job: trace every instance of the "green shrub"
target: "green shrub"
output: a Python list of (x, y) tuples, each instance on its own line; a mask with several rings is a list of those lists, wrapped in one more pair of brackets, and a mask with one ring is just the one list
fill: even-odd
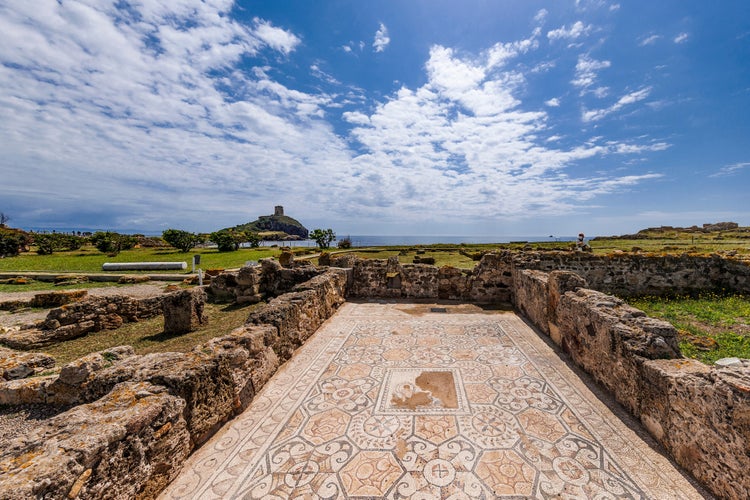
[(174, 229), (168, 229), (163, 232), (162, 237), (169, 245), (178, 249), (182, 252), (188, 252), (198, 244), (202, 243), (203, 239), (198, 235), (186, 231)]
[(350, 236), (345, 237), (340, 240), (339, 239), (337, 246), (341, 249), (350, 249), (352, 246), (352, 242)]
[(92, 235), (90, 239), (92, 243), (100, 252), (113, 255), (117, 255), (120, 251), (132, 249), (135, 245), (137, 241), (134, 237), (128, 235), (124, 235), (114, 232), (97, 232)]
[(28, 247), (31, 242), (31, 236), (26, 232), (21, 230), (2, 227), (0, 230), (0, 258), (5, 257), (16, 256), (22, 251), (28, 251)]
[(244, 238), (244, 233), (231, 231), (221, 231), (210, 233), (209, 240), (217, 245), (219, 252), (237, 251)]
[(34, 234), (34, 243), (37, 247), (37, 253), (41, 255), (51, 255), (54, 251), (77, 250), (83, 246), (85, 239), (81, 237), (69, 234), (53, 233), (47, 233), (43, 234)]

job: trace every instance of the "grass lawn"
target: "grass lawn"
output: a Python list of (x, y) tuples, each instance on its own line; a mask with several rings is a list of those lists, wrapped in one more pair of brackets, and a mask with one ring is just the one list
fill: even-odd
[(163, 333), (163, 317), (161, 316), (135, 323), (127, 323), (116, 330), (105, 330), (43, 348), (39, 350), (53, 356), (58, 367), (90, 353), (121, 345), (132, 345), (138, 355), (155, 352), (186, 352), (212, 338), (229, 334), (234, 329), (243, 325), (250, 313), (258, 305), (250, 305), (241, 307), (223, 304), (206, 304), (205, 309), (208, 319), (208, 324), (199, 330), (182, 335), (167, 335)]
[(9, 271), (70, 272), (80, 272), (97, 273), (102, 272), (102, 264), (106, 262), (161, 262), (166, 261), (187, 262), (188, 268), (185, 273), (190, 271), (193, 254), (201, 254), (201, 269), (221, 269), (240, 268), (247, 261), (256, 261), (262, 258), (278, 256), (282, 250), (273, 247), (243, 248), (233, 252), (219, 252), (214, 248), (196, 248), (187, 253), (171, 248), (140, 248), (124, 251), (112, 258), (88, 245), (76, 251), (56, 252), (50, 255), (39, 255), (33, 252), (22, 253), (18, 256), (0, 259), (0, 272)]
[(699, 297), (656, 298), (650, 297), (628, 300), (630, 304), (644, 311), (650, 316), (663, 319), (673, 324), (680, 334), (680, 348), (685, 356), (696, 359), (708, 364), (725, 357), (750, 358), (750, 297), (739, 295), (722, 296), (714, 294), (706, 294)]

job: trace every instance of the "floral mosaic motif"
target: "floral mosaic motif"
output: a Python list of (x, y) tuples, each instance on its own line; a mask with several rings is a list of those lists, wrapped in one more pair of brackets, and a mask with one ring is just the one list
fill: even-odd
[(375, 386), (376, 382), (369, 378), (364, 378), (353, 380), (348, 380), (338, 377), (333, 377), (319, 382), (319, 393), (310, 399), (306, 406), (309, 411), (313, 413), (334, 408), (342, 409), (351, 413), (357, 412), (372, 404), (366, 393)]
[(523, 376), (513, 380), (497, 377), (490, 379), (488, 383), (499, 394), (496, 401), (498, 405), (510, 411), (518, 412), (528, 407), (532, 407), (552, 413), (555, 413), (562, 408), (563, 404), (561, 400), (551, 391), (546, 383), (542, 380), (528, 376)]
[(342, 485), (345, 493), (350, 496), (366, 496), (375, 497), (384, 496), (401, 475), (403, 471), (400, 465), (390, 452), (374, 451), (362, 451), (353, 458), (342, 470), (340, 474)]
[[(538, 344), (532, 347), (514, 325), (524, 328), (520, 320), (510, 325), (503, 315), (448, 315), (360, 317), (393, 307), (385, 304), (353, 304), (343, 307), (347, 313), (334, 319), (336, 338), (321, 343), (319, 331), (302, 349), (312, 346), (318, 351), (290, 359), (279, 386), (261, 392), (249, 410), (264, 413), (261, 417), (238, 416), (234, 433), (212, 445), (217, 456), (239, 446), (229, 459), (202, 459), (200, 477), (175, 489), (180, 494), (166, 498), (253, 498), (276, 499), (299, 498), (452, 498), (663, 498), (662, 469), (642, 481), (651, 464), (626, 443), (608, 449), (600, 440), (612, 427), (577, 390), (560, 390), (560, 372), (566, 368), (552, 355), (539, 361)], [(402, 406), (418, 392), (430, 393), (427, 404), (401, 407), (391, 405), (394, 392), (401, 395)], [(427, 372), (431, 385), (416, 380)], [(643, 484), (656, 485), (656, 489), (643, 491)], [(409, 383), (413, 393), (404, 392)]]

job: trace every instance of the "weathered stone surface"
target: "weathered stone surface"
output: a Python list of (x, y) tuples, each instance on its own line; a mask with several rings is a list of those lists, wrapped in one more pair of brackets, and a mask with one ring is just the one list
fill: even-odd
[(283, 267), (290, 267), (294, 265), (294, 254), (290, 251), (283, 251), (279, 257), (279, 264)]
[(549, 295), (548, 274), (538, 271), (513, 269), (514, 287), (514, 302), (517, 308), (539, 328), (544, 333), (549, 335), (549, 316), (548, 309), (549, 301), (548, 299)]
[(171, 293), (165, 296), (163, 300), (164, 328), (164, 332), (168, 334), (184, 334), (204, 326), (208, 323), (208, 318), (204, 310), (207, 296), (203, 287), (196, 287), (191, 289)]
[(27, 350), (48, 346), (53, 343), (80, 337), (88, 333), (117, 328), (125, 322), (134, 322), (161, 314), (163, 296), (143, 298), (135, 298), (119, 295), (102, 297), (91, 297), (82, 301), (68, 304), (51, 310), (44, 321), (33, 327), (0, 334), (0, 341), (14, 349)]
[(595, 255), (583, 252), (557, 252), (524, 252), (515, 254), (513, 258), (514, 266), (521, 268), (546, 271), (563, 270), (572, 271), (584, 278), (591, 288), (624, 297), (646, 295), (685, 294), (713, 290), (727, 290), (750, 294), (750, 265), (744, 261), (722, 258), (717, 255), (663, 255), (622, 253), (607, 255)]
[(43, 353), (32, 353), (20, 352), (0, 347), (0, 379), (11, 380), (25, 378), (46, 369), (54, 367), (56, 361), (50, 356)]
[(78, 491), (72, 498), (90, 499), (113, 498), (153, 498), (176, 474), (190, 450), (189, 436), (182, 415), (184, 402), (166, 393), (164, 389), (147, 384), (122, 384), (98, 402), (79, 406), (50, 419), (31, 432), (12, 441), (6, 449), (0, 450), (0, 497), (6, 499), (49, 498), (65, 498)]
[(645, 362), (643, 372), (643, 392), (640, 418), (649, 431), (667, 448), (678, 463), (721, 498), (745, 498), (750, 490), (750, 476), (737, 471), (747, 471), (750, 466), (750, 361), (746, 361), (738, 366), (720, 369), (709, 367), (697, 361), (684, 360), (655, 360)]
[(60, 307), (67, 304), (80, 301), (87, 297), (89, 291), (83, 290), (71, 290), (67, 291), (59, 291), (36, 294), (31, 300), (30, 307), (47, 308)]

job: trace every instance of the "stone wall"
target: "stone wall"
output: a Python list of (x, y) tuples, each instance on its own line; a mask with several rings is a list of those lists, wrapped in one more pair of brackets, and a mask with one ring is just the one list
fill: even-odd
[(670, 324), (650, 317), (613, 296), (586, 287), (586, 282), (576, 274), (564, 271), (555, 271), (547, 275), (539, 271), (514, 268), (514, 304), (539, 330), (548, 335), (569, 354), (573, 362), (589, 373), (632, 413), (669, 452), (681, 466), (721, 498), (745, 498), (750, 488), (750, 477), (745, 473), (750, 467), (750, 360), (744, 360), (729, 367), (708, 366), (696, 361), (683, 359), (677, 344), (677, 332)]
[(51, 310), (44, 321), (32, 327), (0, 334), (0, 342), (14, 349), (28, 350), (46, 346), (54, 343), (79, 337), (92, 332), (119, 328), (124, 323), (133, 322), (161, 315), (164, 295), (145, 298), (136, 298), (120, 295), (101, 297), (90, 297), (85, 300), (68, 304)]
[(352, 283), (350, 296), (357, 298), (369, 298), (373, 297), (406, 299), (417, 298), (461, 300), (484, 303), (510, 302), (512, 287), (511, 260), (507, 254), (486, 254), (473, 271), (462, 270), (447, 266), (440, 268), (424, 264), (400, 264), (397, 257), (386, 259), (358, 259), (352, 263)]
[(0, 382), (0, 404), (44, 403), (77, 406), (40, 424), (34, 432), (13, 439), (9, 446), (0, 451), (0, 499), (46, 498), (153, 498), (176, 476), (188, 454), (212, 435), (229, 419), (244, 410), (275, 371), (345, 300), (348, 275), (346, 269), (331, 270), (293, 288), (290, 293), (276, 298), (254, 312), (244, 326), (223, 337), (213, 339), (187, 353), (133, 354), (132, 348), (123, 347), (89, 355), (65, 366), (58, 376)]
[(514, 254), (513, 259), (514, 267), (539, 270), (547, 272), (555, 270), (566, 270), (575, 272), (585, 279), (591, 288), (623, 297), (646, 295), (664, 295), (726, 290), (741, 293), (750, 293), (750, 266), (745, 262), (715, 255), (666, 255), (619, 253), (609, 255), (597, 255), (581, 252), (557, 252), (525, 252)]

